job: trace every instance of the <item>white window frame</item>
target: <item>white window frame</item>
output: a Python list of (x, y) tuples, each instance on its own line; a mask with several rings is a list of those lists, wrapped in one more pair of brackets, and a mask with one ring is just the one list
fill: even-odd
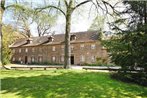
[(74, 50), (74, 46), (72, 45), (70, 46), (71, 50)]
[(21, 53), (21, 47), (19, 50), (19, 53)]
[(54, 45), (52, 48), (52, 51), (56, 51), (56, 47)]
[(61, 56), (61, 62), (64, 62), (64, 56)]
[(40, 46), (39, 51), (40, 52), (42, 52), (42, 48)]
[(28, 48), (26, 48), (25, 50), (26, 54), (28, 52)]
[(37, 57), (39, 58), (39, 62), (42, 62), (43, 58), (42, 56)]
[(81, 62), (85, 62), (85, 56), (83, 55), (81, 55), (80, 60)]
[(31, 58), (31, 62), (35, 62), (35, 59), (33, 55)]
[(62, 44), (61, 49), (64, 50), (64, 45), (63, 46)]
[(14, 58), (13, 56), (12, 61), (15, 61), (15, 57)]
[(92, 62), (95, 62), (96, 60), (95, 56), (92, 56), (91, 59)]
[(32, 52), (35, 52), (35, 50), (36, 49), (32, 48)]
[(64, 45), (63, 46), (62, 44), (61, 49), (64, 49)]
[(86, 46), (83, 44), (81, 44), (80, 47), (82, 49)]
[(14, 50), (13, 48), (12, 53), (15, 53), (15, 49)]
[(21, 57), (19, 57), (19, 61), (21, 61)]
[(93, 43), (91, 46), (91, 49), (95, 49), (96, 47), (95, 43), (94, 45)]
[(52, 61), (55, 62), (56, 61), (56, 57), (54, 56), (52, 56)]

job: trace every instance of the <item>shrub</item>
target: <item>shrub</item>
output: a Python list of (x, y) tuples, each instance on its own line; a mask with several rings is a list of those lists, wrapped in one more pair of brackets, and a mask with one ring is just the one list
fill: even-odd
[(120, 73), (115, 73), (111, 74), (111, 77), (117, 80), (122, 80), (120, 81), (131, 83), (135, 83), (143, 86), (147, 86), (147, 74), (142, 72), (143, 73), (134, 73), (128, 72), (126, 73), (122, 72), (118, 72)]

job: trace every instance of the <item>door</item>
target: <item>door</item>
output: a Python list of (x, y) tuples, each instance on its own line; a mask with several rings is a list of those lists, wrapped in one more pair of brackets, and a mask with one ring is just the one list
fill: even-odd
[(74, 62), (74, 56), (71, 56), (71, 63), (73, 66)]
[(25, 64), (29, 63), (28, 62), (28, 59), (26, 55), (25, 57)]

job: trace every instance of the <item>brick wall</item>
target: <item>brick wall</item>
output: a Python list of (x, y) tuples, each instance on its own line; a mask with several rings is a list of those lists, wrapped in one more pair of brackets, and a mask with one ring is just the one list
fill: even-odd
[[(12, 62), (16, 61), (20, 61), (22, 63), (41, 62), (60, 63), (64, 64), (64, 45), (62, 44), (58, 44), (54, 45), (52, 44), (50, 45), (44, 45), (28, 47), (22, 47), (12, 48), (13, 51)], [(87, 42), (71, 43), (71, 56), (75, 57), (74, 58), (74, 64), (87, 63), (95, 63), (97, 57), (102, 58), (108, 58), (107, 52), (106, 49), (103, 49), (100, 43), (101, 42), (95, 41), (91, 42)], [(92, 47), (90, 46), (93, 45)], [(54, 51), (53, 49), (54, 46)], [(93, 50), (92, 48), (93, 46)]]

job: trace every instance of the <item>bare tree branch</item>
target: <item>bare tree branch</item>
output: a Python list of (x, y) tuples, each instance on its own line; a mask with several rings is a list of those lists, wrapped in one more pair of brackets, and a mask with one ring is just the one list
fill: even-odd
[(64, 1), (64, 2), (67, 8), (68, 4), (66, 0), (65, 0)]
[(61, 9), (58, 7), (52, 5), (48, 5), (48, 6), (41, 8), (39, 8), (35, 9), (39, 11), (37, 12), (39, 12), (45, 9), (49, 8), (53, 8), (58, 10), (65, 16), (66, 16), (65, 12)]
[(87, 0), (85, 1), (84, 1), (75, 6), (73, 9), (74, 10), (82, 5), (87, 3), (93, 0)]

